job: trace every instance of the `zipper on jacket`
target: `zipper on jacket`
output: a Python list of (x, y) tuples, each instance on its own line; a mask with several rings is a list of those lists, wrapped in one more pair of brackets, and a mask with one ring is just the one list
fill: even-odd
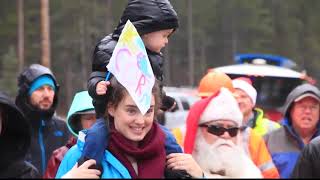
[(45, 124), (44, 120), (41, 120), (41, 125), (39, 126), (39, 130), (38, 137), (39, 135), (38, 141), (40, 142), (38, 142), (40, 146), (41, 154), (41, 161), (42, 175), (44, 174), (46, 166), (46, 162), (45, 149), (43, 139), (43, 128), (45, 125)]

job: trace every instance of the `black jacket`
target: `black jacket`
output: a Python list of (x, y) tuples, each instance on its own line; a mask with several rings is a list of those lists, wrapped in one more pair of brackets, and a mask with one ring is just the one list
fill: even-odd
[[(56, 81), (56, 79), (52, 72), (47, 68), (38, 64), (34, 64), (27, 68), (19, 75), (18, 80), (18, 94), (16, 98), (16, 105), (20, 108), (31, 125), (31, 145), (27, 155), (27, 160), (36, 166), (36, 167), (42, 175), (46, 167), (48, 161), (53, 151), (58, 148), (66, 144), (70, 135), (65, 121), (58, 117), (54, 115), (58, 102), (58, 98), (59, 86)], [(51, 76), (54, 81), (56, 87), (53, 105), (50, 109), (45, 111), (35, 107), (29, 101), (29, 97), (28, 92), (33, 81), (43, 75), (47, 75)]]
[(310, 143), (305, 146), (296, 164), (292, 174), (291, 177), (294, 178), (320, 178), (320, 169), (319, 171), (320, 163), (320, 137), (316, 137), (318, 138), (313, 139)]
[(2, 123), (2, 129), (0, 133), (0, 178), (40, 178), (40, 175), (37, 169), (31, 164), (25, 161), (25, 156), (30, 145), (30, 126), (20, 110), (16, 106), (12, 100), (6, 95), (0, 92), (0, 107), (2, 110), (4, 116), (2, 121), (0, 120), (1, 125)]
[[(98, 96), (96, 93), (96, 84), (100, 81), (104, 80), (106, 75), (106, 65), (108, 64), (123, 28), (128, 19), (133, 23), (138, 32), (140, 36), (144, 34), (161, 30), (166, 29), (174, 29), (178, 28), (178, 18), (176, 13), (172, 6), (168, 0), (129, 0), (127, 5), (123, 13), (119, 23), (114, 32), (104, 37), (96, 46), (93, 54), (92, 65), (92, 72), (88, 81), (88, 90), (90, 95), (93, 99), (93, 103), (95, 107), (98, 117), (104, 114), (106, 98), (106, 96)], [(163, 81), (163, 62), (164, 60), (162, 54), (160, 53), (153, 52), (147, 49), (148, 56), (155, 76), (158, 80)]]

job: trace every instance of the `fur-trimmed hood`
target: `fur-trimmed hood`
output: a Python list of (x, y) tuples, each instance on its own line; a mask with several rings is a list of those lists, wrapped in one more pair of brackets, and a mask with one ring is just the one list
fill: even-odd
[(11, 98), (2, 92), (0, 92), (0, 106), (2, 110), (4, 116), (2, 122), (2, 128), (0, 136), (0, 151), (2, 159), (1, 158), (0, 169), (4, 168), (2, 166), (6, 167), (17, 160), (24, 158), (30, 145), (31, 137), (30, 125), (26, 119), (21, 111), (16, 106)]

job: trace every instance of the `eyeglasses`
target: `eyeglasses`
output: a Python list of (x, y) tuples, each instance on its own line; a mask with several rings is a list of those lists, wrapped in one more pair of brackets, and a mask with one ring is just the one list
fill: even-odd
[(238, 127), (226, 128), (214, 125), (210, 125), (202, 124), (198, 126), (201, 127), (205, 127), (207, 128), (207, 132), (208, 132), (214, 135), (219, 136), (223, 135), (226, 131), (229, 133), (230, 137), (234, 137), (238, 134), (239, 130), (239, 128)]
[(320, 111), (317, 109), (319, 109), (319, 105), (310, 105), (312, 106), (304, 105), (296, 105), (295, 107), (300, 111), (304, 112), (305, 111), (308, 109), (310, 109), (311, 113), (312, 112)]

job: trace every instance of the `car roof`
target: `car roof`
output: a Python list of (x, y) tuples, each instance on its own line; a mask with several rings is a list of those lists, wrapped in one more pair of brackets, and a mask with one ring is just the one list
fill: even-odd
[(303, 74), (302, 73), (288, 68), (271, 65), (265, 65), (245, 64), (235, 64), (237, 65), (220, 66), (222, 67), (213, 68), (213, 70), (219, 71), (223, 72), (227, 74), (246, 75), (259, 76), (278, 77), (297, 78), (301, 79), (303, 78)]
[[(244, 54), (236, 54), (234, 58), (235, 62), (238, 64), (243, 64), (246, 62), (244, 61), (254, 62), (255, 59), (263, 59), (269, 62), (277, 64), (278, 66), (290, 68), (296, 67), (298, 65), (292, 60), (282, 56), (269, 54), (251, 53), (246, 53)], [(268, 62), (267, 64), (269, 64)]]

